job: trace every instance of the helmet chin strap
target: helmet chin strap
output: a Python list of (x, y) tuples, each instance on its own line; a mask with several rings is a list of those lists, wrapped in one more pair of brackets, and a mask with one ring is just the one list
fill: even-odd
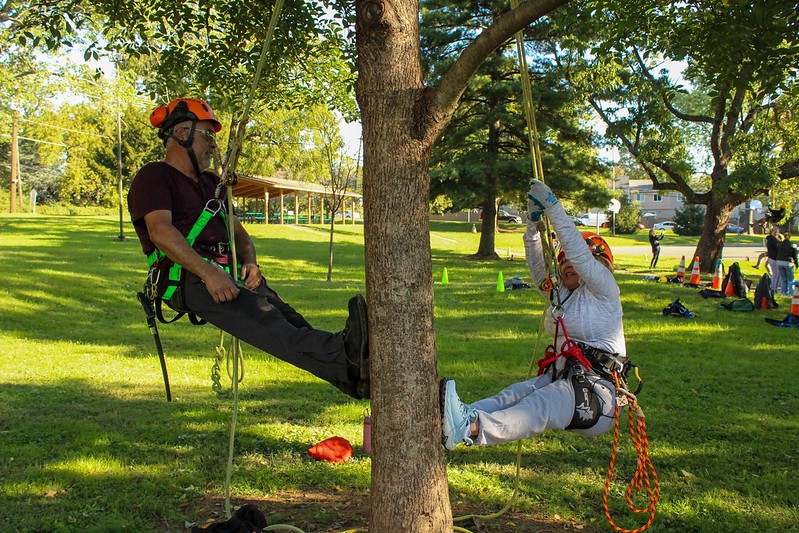
[(192, 121), (188, 138), (184, 141), (176, 138), (177, 142), (185, 149), (189, 157), (198, 178), (202, 172), (199, 167), (198, 161), (196, 156), (192, 148), (194, 140), (195, 131), (196, 127), (196, 121)]

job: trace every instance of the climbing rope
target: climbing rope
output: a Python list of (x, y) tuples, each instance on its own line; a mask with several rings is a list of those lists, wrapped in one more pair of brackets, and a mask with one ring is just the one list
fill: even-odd
[[(640, 514), (649, 513), (649, 517), (646, 523), (640, 527), (632, 530), (623, 528), (617, 525), (611, 515), (608, 503), (608, 497), (619, 445), (619, 434), (621, 401), (616, 402), (615, 412), (614, 442), (603, 494), (603, 507), (605, 515), (611, 527), (622, 533), (639, 533), (645, 530), (653, 523), (660, 494), (657, 474), (649, 456), (649, 445), (646, 430), (646, 422), (644, 414), (638, 403), (635, 395), (622, 386), (621, 379), (616, 371), (614, 378), (617, 389), (628, 402), (628, 417), (631, 441), (636, 452), (637, 466), (626, 491), (626, 500), (628, 508), (634, 512)], [(645, 484), (647, 494), (648, 506), (644, 508), (638, 508), (633, 501), (634, 491), (642, 491)]]
[[(235, 136), (229, 140), (227, 153), (220, 177), (220, 187), (225, 186), (227, 193), (227, 209), (229, 214), (233, 215), (233, 199), (232, 188), (238, 157), (245, 133), (250, 111), (260, 80), (273, 35), (283, 7), (284, 0), (276, 0), (250, 90)], [(233, 460), (239, 397), (238, 398), (239, 373), (241, 362), (240, 340), (232, 336), (231, 345), (231, 353), (232, 378), (233, 409), (231, 424), (225, 486), (225, 506), (227, 518), (232, 518), (232, 509), (230, 501), (230, 489), (233, 467)], [(233, 216), (228, 216), (228, 233), (230, 237), (231, 255), (236, 263), (235, 229)], [(238, 273), (236, 268), (230, 268), (235, 283), (238, 281)], [(216, 196), (220, 197), (218, 188)]]
[[(228, 351), (225, 345), (225, 338), (226, 334), (223, 330), (219, 330), (219, 342), (215, 349), (215, 361), (212, 367), (211, 372), (212, 390), (216, 393), (218, 398), (229, 398), (232, 392), (232, 388), (226, 388), (221, 384), (222, 377), (221, 366), (224, 362), (228, 376), (232, 382), (234, 378), (232, 355), (232, 350)], [(240, 373), (237, 378), (237, 382), (240, 383), (244, 380), (244, 368), (243, 353), (239, 352), (240, 357), (238, 363)], [(233, 342), (233, 337), (230, 341)]]

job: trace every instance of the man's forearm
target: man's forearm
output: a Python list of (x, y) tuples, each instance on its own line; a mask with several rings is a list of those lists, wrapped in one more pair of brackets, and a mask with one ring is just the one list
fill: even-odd
[(204, 260), (188, 243), (183, 235), (173, 226), (161, 227), (154, 231), (150, 230), (150, 237), (154, 244), (170, 259), (192, 273), (205, 280), (209, 273), (218, 267)]

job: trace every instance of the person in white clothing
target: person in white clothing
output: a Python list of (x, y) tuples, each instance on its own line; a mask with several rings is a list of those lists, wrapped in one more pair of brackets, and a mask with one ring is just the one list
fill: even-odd
[(459, 444), (491, 445), (524, 439), (550, 429), (566, 429), (590, 436), (603, 434), (614, 426), (616, 390), (613, 380), (614, 372), (624, 378), (629, 368), (623, 330), (620, 291), (613, 275), (613, 256), (609, 246), (600, 236), (590, 232), (580, 233), (548, 186), (538, 180), (533, 180), (528, 195), (528, 222), (524, 240), (528, 265), (538, 287), (547, 280), (542, 241), (536, 225), (542, 214), (546, 214), (560, 242), (561, 249), (558, 255), (559, 282), (551, 293), (551, 307), (545, 318), (545, 327), (554, 340), (551, 351), (543, 361), (540, 376), (514, 384), (494, 396), (467, 405), (459, 400), (454, 379), (441, 379), (442, 444), (450, 451)]

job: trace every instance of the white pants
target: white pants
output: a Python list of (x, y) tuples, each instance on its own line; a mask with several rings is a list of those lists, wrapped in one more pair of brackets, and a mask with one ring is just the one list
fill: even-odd
[[(476, 402), (470, 405), (477, 411), (480, 431), (473, 443), (481, 445), (499, 444), (527, 438), (541, 433), (547, 429), (566, 429), (575, 415), (575, 394), (570, 371), (566, 378), (553, 380), (550, 372), (543, 375), (510, 386), (494, 396)], [(588, 374), (587, 377), (599, 403), (600, 415), (596, 423), (590, 428), (573, 430), (581, 434), (589, 436), (601, 435), (614, 426), (616, 394), (615, 387), (609, 382), (594, 374)]]

